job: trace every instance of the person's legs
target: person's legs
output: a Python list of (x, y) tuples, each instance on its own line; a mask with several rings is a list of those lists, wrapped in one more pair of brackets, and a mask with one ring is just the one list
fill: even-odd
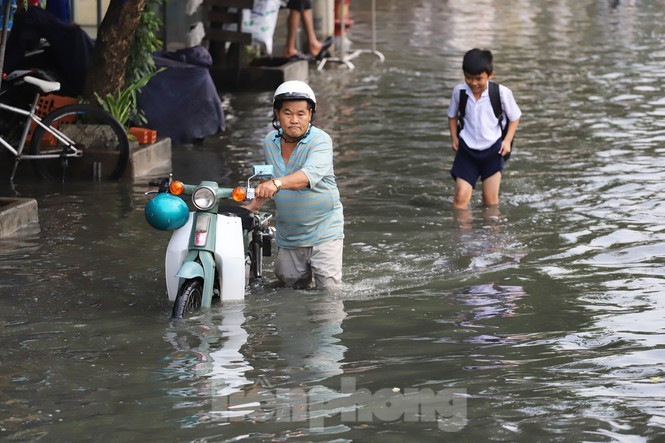
[(322, 43), (317, 39), (314, 28), (313, 21), (313, 14), (312, 9), (306, 9), (302, 11), (302, 21), (303, 25), (309, 44), (309, 48), (311, 56), (316, 56), (319, 54), (323, 47)]
[(463, 139), (460, 139), (459, 148), (455, 155), (452, 167), (450, 172), (456, 183), (456, 187), (453, 205), (453, 209), (466, 209), (472, 197), (472, 193), (480, 173), (477, 157), (478, 153), (469, 149)]
[(499, 192), (502, 175), (502, 172), (498, 171), (493, 175), (483, 181), (482, 188), (483, 201), (486, 206), (495, 206), (499, 204)]
[(470, 183), (463, 179), (458, 177), (456, 180), (456, 188), (454, 200), (453, 204), (453, 208), (458, 209), (467, 209), (472, 196), (473, 187)]
[(285, 48), (284, 55), (287, 58), (291, 57), (297, 54), (296, 44), (296, 40), (297, 32), (302, 15), (300, 11), (295, 9), (290, 9), (289, 15), (287, 21), (287, 39)]
[(337, 289), (341, 286), (342, 278), (343, 238), (340, 238), (317, 245), (312, 248), (311, 265), (312, 272), (318, 289), (331, 290)]
[(284, 54), (287, 59), (298, 54), (296, 46), (297, 32), (301, 21), (308, 41), (309, 51), (312, 57), (318, 57), (322, 55), (322, 51), (332, 44), (332, 39), (325, 44), (320, 42), (317, 37), (314, 29), (312, 5), (311, 0), (289, 0), (287, 7), (290, 11), (287, 21), (287, 40)]
[(499, 192), (505, 160), (499, 153), (501, 145), (501, 140), (498, 140), (493, 146), (486, 151), (487, 155), (483, 160), (480, 173), (482, 181), (482, 193), (484, 206), (495, 206), (499, 204)]
[(313, 248), (286, 249), (278, 247), (275, 262), (275, 273), (278, 279), (287, 287), (302, 288), (307, 288), (311, 284), (312, 278), (312, 271), (309, 263)]

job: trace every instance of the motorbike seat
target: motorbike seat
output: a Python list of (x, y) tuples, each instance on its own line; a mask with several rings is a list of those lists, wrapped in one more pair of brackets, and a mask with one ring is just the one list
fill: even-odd
[(254, 222), (254, 215), (247, 209), (243, 207), (239, 206), (223, 206), (218, 209), (218, 214), (227, 216), (236, 217), (240, 217), (243, 230), (248, 230), (252, 229)]

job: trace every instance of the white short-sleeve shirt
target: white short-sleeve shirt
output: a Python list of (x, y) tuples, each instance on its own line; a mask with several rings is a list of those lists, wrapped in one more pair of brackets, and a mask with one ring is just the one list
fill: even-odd
[[(502, 130), (492, 108), (487, 87), (477, 101), (466, 83), (455, 85), (448, 110), (448, 118), (457, 118), (459, 106), (460, 91), (465, 90), (468, 96), (464, 121), (464, 126), (459, 135), (470, 149), (483, 150), (490, 148), (501, 136)], [(521, 117), (521, 111), (514, 98), (511, 89), (499, 84), (499, 91), (504, 117), (503, 122), (504, 126), (509, 121), (515, 121)]]

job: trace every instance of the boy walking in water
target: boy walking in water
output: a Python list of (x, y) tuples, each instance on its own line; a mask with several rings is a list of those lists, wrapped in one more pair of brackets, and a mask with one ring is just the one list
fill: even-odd
[[(488, 88), (489, 82), (494, 77), (493, 64), (493, 55), (489, 50), (473, 49), (464, 54), (462, 66), (466, 83), (455, 86), (447, 113), (453, 149), (456, 153), (450, 175), (456, 180), (456, 189), (453, 205), (454, 209), (467, 209), (478, 178), (482, 180), (482, 189), (483, 203), (487, 206), (496, 206), (499, 202), (499, 192), (505, 158), (510, 152), (512, 143), (521, 114), (511, 90), (502, 85), (498, 85), (501, 106), (505, 118), (498, 119), (494, 112)], [(467, 94), (465, 109), (458, 133), (458, 117), (460, 113), (460, 98), (462, 94)], [(502, 131), (501, 120), (507, 126), (506, 131)]]

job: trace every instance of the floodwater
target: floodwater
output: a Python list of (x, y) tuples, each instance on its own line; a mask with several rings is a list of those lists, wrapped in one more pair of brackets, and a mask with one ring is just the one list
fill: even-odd
[[(276, 289), (270, 272), (266, 286), (250, 288), (245, 303), (224, 305), (182, 323), (171, 323), (162, 272), (168, 233), (152, 230), (143, 219), (145, 183), (18, 184), (19, 193), (38, 198), (40, 223), (0, 244), (0, 439), (14, 441), (614, 441), (627, 442), (658, 441), (665, 435), (665, 157), (665, 4), (658, 0), (378, 1), (377, 47), (387, 60), (366, 53), (355, 59), (353, 72), (335, 63), (309, 72), (320, 101), (317, 123), (333, 136), (336, 170), (346, 211), (345, 288), (337, 294)], [(472, 46), (494, 50), (496, 80), (512, 88), (524, 114), (502, 186), (500, 210), (484, 210), (476, 194), (470, 212), (455, 214), (450, 208), (454, 186), (448, 172), (452, 159), (445, 114), (451, 89), (461, 78), (461, 56)], [(260, 138), (270, 129), (270, 92), (222, 93), (228, 118), (226, 134), (208, 139), (202, 147), (174, 147), (174, 174), (190, 182), (206, 179), (239, 184), (252, 164), (261, 162)], [(353, 0), (351, 38), (355, 47), (370, 47), (369, 0)]]

